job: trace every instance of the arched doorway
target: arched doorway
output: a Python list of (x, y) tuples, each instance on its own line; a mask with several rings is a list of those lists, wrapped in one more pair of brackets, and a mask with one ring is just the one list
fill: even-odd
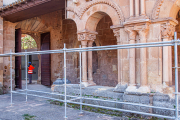
[[(22, 34), (21, 37), (21, 51), (23, 52), (28, 51), (26, 52), (37, 51), (37, 45), (35, 40), (30, 35), (26, 34)], [(38, 78), (38, 74), (39, 62), (38, 55), (31, 55), (27, 56), (27, 62), (31, 62), (32, 64), (35, 68), (33, 72), (32, 79), (35, 82), (37, 82)], [(23, 55), (21, 58), (21, 79), (24, 80), (25, 80), (25, 58)]]

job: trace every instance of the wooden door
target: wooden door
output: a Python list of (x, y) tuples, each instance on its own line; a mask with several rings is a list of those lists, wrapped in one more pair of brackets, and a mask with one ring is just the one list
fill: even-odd
[[(41, 55), (41, 84), (43, 85), (50, 86), (51, 84), (51, 55), (49, 54), (45, 54)], [(43, 33), (45, 34), (41, 34), (41, 51), (46, 50), (50, 50), (50, 33)]]
[[(15, 82), (16, 88), (18, 88), (22, 89), (22, 85), (21, 74), (21, 57), (19, 56), (17, 57), (15, 57)], [(15, 32), (15, 52), (21, 52), (21, 29), (16, 29)]]

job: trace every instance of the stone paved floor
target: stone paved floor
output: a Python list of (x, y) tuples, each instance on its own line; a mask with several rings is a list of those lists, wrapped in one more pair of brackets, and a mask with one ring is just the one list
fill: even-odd
[[(24, 119), (23, 115), (26, 114), (37, 116), (33, 119), (38, 120), (64, 120), (64, 106), (59, 106), (51, 104), (50, 105), (47, 99), (40, 98), (28, 96), (28, 101), (26, 104), (25, 99), (25, 95), (21, 95), (13, 94), (13, 106), (10, 105), (10, 94), (5, 94), (7, 95), (0, 95), (0, 120), (22, 120)], [(102, 114), (90, 112), (85, 111), (82, 117), (79, 114), (79, 110), (76, 110), (72, 108), (67, 108), (67, 114), (68, 120), (120, 120), (122, 119), (118, 117), (114, 117)], [(33, 85), (28, 85), (29, 90), (30, 89), (47, 91), (51, 91), (50, 88), (41, 85), (35, 84), (31, 84)]]

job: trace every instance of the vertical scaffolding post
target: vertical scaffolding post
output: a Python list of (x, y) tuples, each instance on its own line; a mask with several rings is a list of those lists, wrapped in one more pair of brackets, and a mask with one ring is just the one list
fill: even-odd
[[(27, 53), (25, 55), (25, 73), (26, 85), (26, 103), (27, 101)], [(25, 52), (27, 52), (27, 51), (26, 49)]]
[[(80, 103), (82, 103), (82, 69), (81, 58), (82, 54), (81, 56), (82, 52), (80, 50), (79, 55), (80, 63), (79, 61), (80, 73)], [(82, 114), (82, 104), (80, 104), (80, 114)], [(80, 47), (81, 49), (81, 44)]]
[(178, 61), (177, 54), (178, 56), (177, 51), (177, 34), (175, 31), (174, 36), (175, 41), (174, 44), (174, 51), (175, 65), (175, 107), (176, 105), (175, 112), (175, 120), (178, 120), (179, 113), (178, 110)]
[(67, 100), (66, 96), (67, 98), (66, 93), (67, 95), (66, 90), (66, 44), (64, 44), (64, 87), (65, 99), (64, 97), (65, 103), (65, 118), (64, 116), (65, 120), (67, 119), (66, 111), (67, 107)]
[(12, 105), (12, 48), (10, 51), (11, 55), (10, 56), (10, 74), (11, 86), (11, 107)]

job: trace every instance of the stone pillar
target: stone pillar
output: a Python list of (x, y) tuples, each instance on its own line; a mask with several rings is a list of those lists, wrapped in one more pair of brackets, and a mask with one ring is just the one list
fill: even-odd
[(141, 15), (145, 15), (146, 10), (145, 9), (146, 4), (145, 6), (145, 0), (141, 0), (140, 3), (141, 1)]
[[(126, 90), (128, 92), (135, 92), (137, 91), (136, 87), (135, 72), (135, 48), (131, 48), (130, 50), (129, 48), (129, 85)], [(129, 36), (129, 44), (135, 44), (136, 36), (136, 31), (132, 30), (132, 29), (127, 27), (126, 29), (125, 27), (125, 29)]]
[(136, 17), (139, 16), (139, 3), (140, 5), (139, 0), (135, 0), (135, 15)]
[[(169, 86), (172, 82), (172, 52), (171, 54), (172, 48), (169, 46), (165, 47), (163, 47), (163, 87), (165, 87)], [(171, 23), (165, 23), (167, 24), (162, 24), (161, 28), (161, 32), (163, 40), (164, 41), (168, 41), (171, 39), (174, 34), (175, 30), (175, 26), (170, 24)]]
[(130, 17), (133, 17), (134, 15), (134, 0), (130, 0)]
[[(148, 85), (147, 76), (147, 54), (146, 56), (147, 52), (147, 48), (140, 48), (140, 69), (141, 73), (140, 78), (140, 89), (139, 87), (138, 92), (145, 93), (150, 92), (150, 89)], [(148, 24), (144, 24), (146, 25), (141, 25), (143, 26), (139, 27), (138, 34), (139, 32), (140, 43), (146, 43), (147, 41), (147, 34), (149, 29), (149, 25)]]
[[(86, 88), (88, 86), (87, 75), (87, 52), (82, 52), (82, 83), (83, 81), (82, 85), (83, 83)], [(83, 40), (84, 41), (81, 41), (82, 48), (86, 48), (87, 46), (87, 41)]]
[[(92, 59), (92, 51), (88, 51), (88, 81), (89, 85), (96, 85), (93, 81), (93, 74), (92, 61), (93, 57)], [(88, 47), (92, 47), (93, 41), (91, 40), (89, 41), (88, 42)]]
[[(93, 82), (92, 76), (92, 59), (91, 59), (92, 57), (92, 51), (90, 54), (90, 59), (88, 63), (89, 63), (91, 64), (90, 66), (90, 70), (88, 70), (89, 74), (88, 75), (90, 75), (90, 78), (92, 81), (90, 81), (91, 84), (88, 83), (87, 75), (87, 56), (87, 52), (82, 52), (82, 83), (86, 88), (89, 84), (90, 86)], [(85, 30), (84, 30), (80, 32), (78, 32), (78, 40), (81, 41), (82, 48), (86, 48), (88, 44), (89, 41), (93, 41), (97, 38), (96, 37), (97, 32), (93, 32)], [(93, 85), (95, 85), (94, 83)], [(92, 47), (92, 44), (91, 45)]]
[[(168, 58), (169, 62), (169, 69), (168, 67), (169, 71), (169, 82), (170, 80), (169, 84), (171, 87), (172, 83), (172, 47), (170, 46), (168, 46), (168, 52), (169, 60)], [(170, 40), (172, 40), (171, 38)]]

